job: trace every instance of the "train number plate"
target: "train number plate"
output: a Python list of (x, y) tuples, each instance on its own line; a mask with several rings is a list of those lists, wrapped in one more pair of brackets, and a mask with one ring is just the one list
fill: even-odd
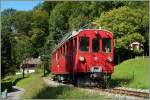
[(91, 67), (91, 72), (102, 72), (102, 70), (101, 66), (95, 66)]

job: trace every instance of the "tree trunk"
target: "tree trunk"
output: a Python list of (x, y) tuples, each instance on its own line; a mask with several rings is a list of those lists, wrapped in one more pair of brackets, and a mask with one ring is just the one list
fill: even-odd
[(24, 77), (24, 72), (25, 68), (23, 66), (23, 79)]
[(120, 62), (120, 54), (118, 52), (118, 65)]

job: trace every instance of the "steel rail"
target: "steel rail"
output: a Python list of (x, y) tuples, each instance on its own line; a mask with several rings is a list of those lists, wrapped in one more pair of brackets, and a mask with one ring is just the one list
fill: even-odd
[[(144, 99), (149, 98), (150, 98), (150, 93), (138, 91), (133, 90), (135, 91), (126, 89), (122, 89), (118, 88), (120, 89), (116, 88), (112, 88), (104, 89), (97, 87), (79, 87), (77, 88), (88, 89), (95, 90), (99, 91), (104, 92), (115, 94), (119, 94), (127, 96), (132, 96), (142, 98), (146, 98)], [(64, 84), (67, 86), (67, 85), (70, 86), (70, 83), (66, 82), (68, 83), (61, 83)]]
[(106, 92), (114, 94), (119, 94), (127, 96), (131, 96), (143, 98), (150, 98), (150, 94), (146, 92), (134, 91), (126, 89), (122, 89), (112, 88), (107, 89), (95, 88), (87, 88), (90, 89), (94, 89), (99, 91)]
[(121, 94), (129, 96), (132, 96), (144, 98), (149, 98), (150, 97), (149, 93), (145, 92), (135, 91), (124, 89), (118, 89), (114, 88), (112, 89), (104, 89), (104, 91), (117, 94)]

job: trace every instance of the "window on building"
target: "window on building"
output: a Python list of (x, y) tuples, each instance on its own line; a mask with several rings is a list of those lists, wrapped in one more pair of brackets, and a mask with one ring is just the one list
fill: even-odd
[(80, 47), (79, 47), (81, 51), (89, 51), (89, 37), (80, 37)]
[(99, 50), (100, 45), (99, 42), (99, 38), (95, 38), (93, 39), (92, 40), (92, 51), (94, 52), (98, 52)]
[(110, 52), (111, 52), (111, 39), (109, 38), (103, 38), (102, 41), (102, 51), (107, 53)]

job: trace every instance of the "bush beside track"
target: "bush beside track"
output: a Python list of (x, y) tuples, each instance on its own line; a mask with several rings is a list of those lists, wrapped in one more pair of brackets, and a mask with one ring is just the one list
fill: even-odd
[(136, 59), (131, 59), (127, 60), (116, 66), (115, 67), (114, 73), (112, 75), (112, 86), (120, 86), (134, 88), (144, 89), (148, 89), (149, 87), (149, 80), (148, 82), (149, 78), (148, 80), (149, 67), (148, 60), (150, 58), (134, 58)]

